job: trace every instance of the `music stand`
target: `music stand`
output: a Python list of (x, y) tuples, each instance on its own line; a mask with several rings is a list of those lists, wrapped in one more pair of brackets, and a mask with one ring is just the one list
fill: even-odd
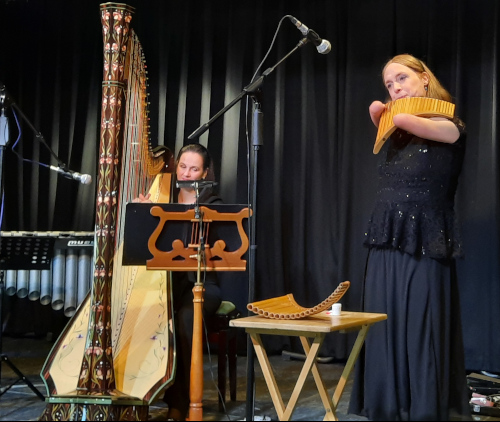
[(248, 220), (252, 211), (245, 205), (222, 204), (218, 205), (157, 204), (139, 203), (129, 203), (126, 210), (123, 249), (123, 265), (146, 265), (149, 270), (197, 271), (197, 280), (193, 289), (194, 322), (193, 327), (193, 345), (191, 363), (189, 420), (202, 420), (203, 374), (202, 319), (203, 299), (203, 286), (201, 271), (246, 271), (246, 261), (244, 257), (248, 249), (249, 243), (243, 220)]
[[(2, 335), (3, 329), (2, 314), (2, 310), (4, 286), (4, 269), (3, 264), (0, 268), (0, 397), (6, 392), (15, 384), (22, 380), (43, 402), (46, 398), (43, 395), (24, 375), (9, 359), (7, 355), (2, 352)], [(3, 212), (4, 201), (3, 192), (3, 176), (4, 170), (3, 165), (5, 148), (9, 141), (8, 126), (8, 122), (7, 118), (4, 114), (8, 97), (7, 97), (4, 85), (0, 81), (0, 100), (2, 108), (0, 123), (0, 208)], [(4, 388), (1, 387), (1, 368), (4, 361), (15, 373), (19, 378)], [(1, 225), (2, 221), (0, 221), (0, 250), (1, 264), (9, 262), (9, 257), (16, 257), (16, 253), (6, 254), (2, 245)]]

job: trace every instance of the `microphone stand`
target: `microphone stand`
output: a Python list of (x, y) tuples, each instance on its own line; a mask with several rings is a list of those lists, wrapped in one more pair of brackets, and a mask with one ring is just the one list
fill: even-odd
[[(251, 202), (248, 207), (253, 211), (249, 216), (250, 239), (249, 237), (249, 273), (248, 302), (251, 303), (255, 300), (255, 260), (257, 246), (255, 242), (256, 238), (257, 194), (257, 186), (258, 152), (263, 143), (263, 115), (260, 98), (261, 96), (261, 87), (265, 78), (274, 71), (277, 66), (309, 41), (306, 36), (288, 53), (273, 66), (264, 71), (260, 77), (242, 89), (240, 94), (204, 124), (203, 124), (190, 135), (189, 134), (188, 139), (199, 138), (212, 124), (245, 96), (250, 95), (254, 104), (254, 110), (252, 118), (252, 128), (253, 166), (251, 170)], [(246, 407), (246, 421), (254, 421), (255, 395), (254, 356), (253, 345), (248, 335), (247, 337), (247, 384)]]
[(203, 390), (203, 349), (202, 342), (198, 340), (202, 338), (202, 328), (204, 293), (204, 284), (201, 278), (201, 266), (205, 259), (205, 242), (203, 228), (203, 212), (201, 212), (199, 205), (199, 186), (197, 182), (193, 182), (193, 187), (195, 191), (194, 219), (198, 221), (198, 234), (197, 265), (197, 280), (193, 288), (193, 336), (190, 378), (190, 397), (189, 420), (202, 420), (203, 412), (202, 404)]
[(49, 150), (51, 154), (57, 161), (59, 168), (65, 171), (69, 171), (65, 163), (60, 160), (45, 140), (41, 132), (37, 130), (31, 122), (18, 106), (9, 94), (4, 85), (0, 81), (0, 97), (3, 98), (3, 104), (8, 105), (17, 112), (20, 116), (28, 125), (31, 129), (35, 135), (40, 141)]
[[(0, 267), (0, 397), (10, 389), (15, 384), (19, 381), (24, 381), (29, 388), (43, 401), (45, 401), (45, 397), (9, 359), (7, 355), (2, 352), (2, 310), (4, 286), (4, 280), (5, 270)], [(9, 98), (4, 86), (0, 81), (0, 105), (1, 109), (0, 128), (0, 209), (3, 216), (4, 196), (3, 184), (4, 166), (4, 155), (5, 149), (9, 141), (8, 126), (8, 120), (4, 113), (8, 105), (8, 100)], [(8, 386), (1, 388), (1, 368), (4, 361), (19, 378)], [(0, 220), (0, 246), (1, 244), (1, 230), (2, 220)]]
[(190, 379), (190, 391), (189, 420), (194, 421), (203, 420), (203, 385), (204, 381), (203, 372), (203, 345), (201, 340), (203, 335), (203, 319), (204, 283), (201, 278), (202, 262), (204, 271), (206, 271), (205, 254), (206, 243), (204, 230), (203, 213), (200, 208), (199, 201), (200, 194), (199, 189), (216, 185), (218, 183), (211, 181), (177, 181), (177, 188), (188, 187), (195, 189), (194, 220), (198, 221), (198, 235), (192, 234), (192, 239), (197, 243), (197, 254), (192, 256), (197, 258), (197, 280), (192, 290), (193, 294), (193, 338), (191, 354)]

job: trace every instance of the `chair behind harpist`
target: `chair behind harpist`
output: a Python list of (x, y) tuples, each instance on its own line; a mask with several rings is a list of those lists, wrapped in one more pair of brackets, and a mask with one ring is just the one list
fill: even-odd
[(99, 158), (96, 203), (96, 218), (94, 248), (94, 272), (91, 290), (57, 341), (47, 359), (42, 371), (48, 394), (45, 410), (39, 420), (148, 420), (148, 407), (157, 395), (173, 381), (175, 358), (172, 327), (171, 287), (167, 271), (146, 271), (146, 267), (122, 266), (122, 256), (125, 204), (147, 190), (156, 174), (163, 173), (160, 186), (154, 186), (163, 202), (168, 202), (171, 182), (171, 156), (154, 158), (149, 140), (145, 65), (141, 46), (130, 25), (134, 9), (124, 4), (106, 3), (100, 6), (104, 45), (104, 61)]

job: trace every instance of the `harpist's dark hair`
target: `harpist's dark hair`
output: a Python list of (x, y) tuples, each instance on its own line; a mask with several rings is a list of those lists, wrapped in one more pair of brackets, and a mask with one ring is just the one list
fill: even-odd
[(175, 167), (176, 171), (181, 157), (185, 152), (193, 152), (198, 154), (202, 157), (203, 161), (203, 171), (207, 170), (207, 175), (204, 179), (210, 181), (215, 181), (215, 177), (213, 169), (213, 165), (211, 156), (207, 148), (200, 144), (196, 143), (191, 143), (193, 144), (188, 144), (183, 147), (179, 152), (175, 163)]

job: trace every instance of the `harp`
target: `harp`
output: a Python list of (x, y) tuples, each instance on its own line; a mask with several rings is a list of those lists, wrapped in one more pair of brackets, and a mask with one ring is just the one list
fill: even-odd
[(455, 108), (455, 104), (445, 101), (433, 98), (421, 97), (411, 97), (407, 98), (402, 98), (388, 103), (380, 119), (376, 140), (374, 146), (373, 153), (377, 155), (385, 142), (395, 130), (396, 128), (393, 122), (393, 117), (398, 114), (403, 113), (411, 114), (422, 117), (443, 117), (451, 119), (454, 117)]
[(145, 266), (122, 266), (122, 259), (125, 204), (147, 189), (155, 178), (150, 191), (155, 202), (169, 202), (173, 156), (166, 147), (153, 149), (150, 145), (147, 104), (147, 81), (144, 57), (140, 43), (130, 25), (134, 8), (120, 3), (103, 3), (100, 7), (104, 46), (104, 59), (101, 118), (94, 243), (94, 276), (90, 292), (56, 342), (46, 361), (41, 374), (47, 389), (46, 408), (39, 420), (147, 420), (149, 405), (158, 393), (172, 382), (175, 366), (170, 281), (166, 271), (147, 271)]

